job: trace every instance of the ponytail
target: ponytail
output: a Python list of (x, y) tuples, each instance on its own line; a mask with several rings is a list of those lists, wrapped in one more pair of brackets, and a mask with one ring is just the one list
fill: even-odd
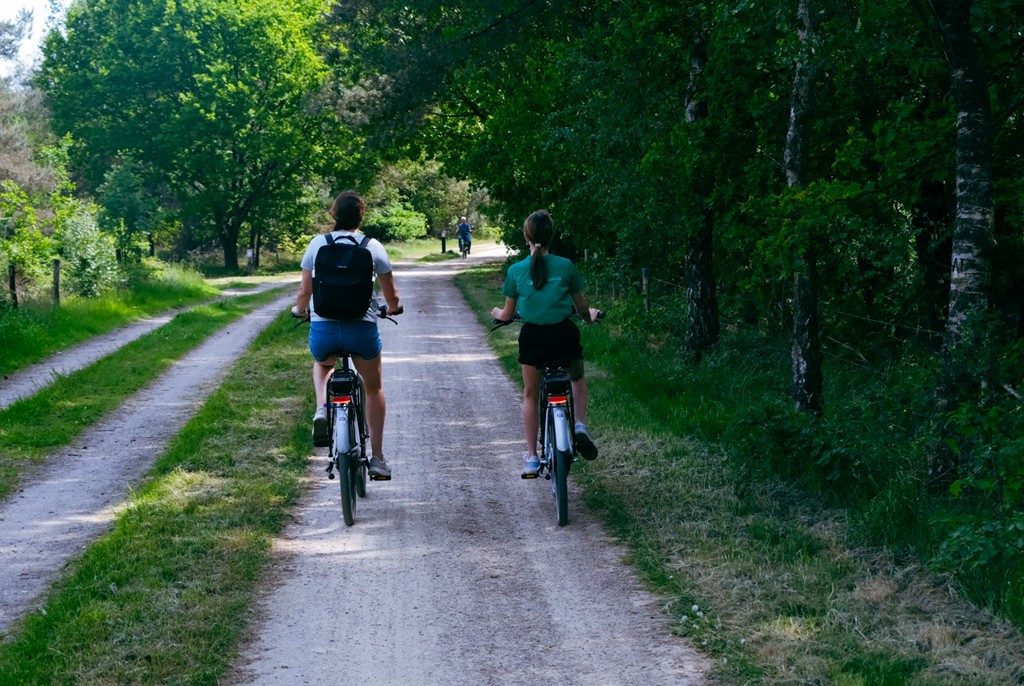
[(548, 248), (554, 236), (554, 222), (550, 214), (545, 210), (537, 210), (528, 217), (524, 223), (524, 235), (529, 243), (538, 246), (532, 251), (530, 273), (533, 285), (536, 290), (541, 290), (548, 281), (549, 273), (543, 250)]

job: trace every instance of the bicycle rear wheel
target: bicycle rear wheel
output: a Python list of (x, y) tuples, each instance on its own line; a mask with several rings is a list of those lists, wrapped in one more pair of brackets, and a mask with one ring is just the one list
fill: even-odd
[(353, 526), (356, 504), (356, 494), (355, 477), (358, 461), (353, 449), (354, 441), (354, 430), (355, 418), (347, 407), (336, 410), (334, 451), (336, 466), (339, 476), (339, 481), (343, 519), (347, 526)]
[(557, 521), (559, 526), (565, 526), (568, 522), (569, 518), (568, 513), (568, 494), (567, 481), (571, 456), (570, 454), (565, 452), (556, 450), (554, 461), (554, 483)]
[(559, 526), (565, 526), (568, 522), (568, 490), (567, 483), (571, 452), (559, 449), (558, 442), (558, 437), (561, 432), (564, 436), (564, 425), (560, 430), (556, 424), (565, 423), (565, 412), (558, 409), (549, 408), (546, 414), (544, 437), (544, 448), (552, 481), (552, 489), (555, 501), (557, 522)]

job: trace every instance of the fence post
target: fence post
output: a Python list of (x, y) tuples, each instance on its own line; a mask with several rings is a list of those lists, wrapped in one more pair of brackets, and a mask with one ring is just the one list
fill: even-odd
[(59, 306), (60, 302), (60, 258), (53, 258), (53, 300), (54, 306)]
[(9, 286), (12, 302), (13, 309), (18, 309), (18, 303), (16, 279), (16, 265), (12, 262), (9, 266)]
[(446, 231), (442, 230), (440, 235), (441, 241), (441, 252), (443, 255), (446, 251)]
[(642, 292), (645, 312), (649, 313), (651, 308), (650, 302), (649, 283), (649, 268), (643, 266), (642, 271)]

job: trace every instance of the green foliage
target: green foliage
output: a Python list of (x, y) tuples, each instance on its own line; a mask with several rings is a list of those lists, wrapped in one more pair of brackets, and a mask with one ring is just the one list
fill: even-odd
[(424, 215), (409, 208), (400, 203), (394, 203), (381, 208), (374, 208), (368, 211), (363, 223), (363, 231), (368, 235), (383, 240), (397, 240), (401, 241), (410, 240), (423, 236), (426, 231), (427, 220)]
[(401, 160), (383, 165), (365, 196), (371, 207), (401, 204), (423, 215), (426, 221), (426, 230), (436, 236), (443, 230), (451, 231), (459, 216), (473, 214), (480, 202), (470, 193), (469, 183), (450, 178), (444, 174), (439, 163), (432, 161), (421, 162), (409, 160)]
[(100, 221), (103, 230), (108, 234), (114, 236), (117, 250), (125, 258), (132, 258), (137, 261), (144, 252), (144, 241), (152, 233), (156, 209), (156, 200), (146, 188), (140, 165), (132, 160), (116, 163), (105, 173), (103, 182), (97, 189), (98, 202), (101, 206)]
[(69, 291), (84, 297), (95, 297), (112, 290), (123, 282), (116, 259), (114, 237), (100, 231), (95, 207), (74, 201), (62, 213), (59, 237), (62, 271)]
[[(228, 268), (236, 269), (238, 243), (244, 226), (262, 226), (287, 205), (300, 202), (308, 187), (324, 175), (341, 176), (344, 145), (354, 144), (336, 117), (322, 88), (328, 71), (318, 51), (320, 3), (272, 1), (255, 4), (233, 0), (194, 0), (141, 4), (114, 0), (68, 8), (66, 32), (52, 32), (46, 39), (38, 83), (50, 97), (56, 130), (72, 132), (81, 145), (74, 149), (75, 162), (90, 189), (100, 187), (113, 159), (145, 160), (149, 181), (170, 190), (192, 235), (219, 241)], [(113, 195), (125, 198), (123, 188)]]
[(35, 208), (26, 193), (11, 180), (0, 181), (0, 221), (3, 225), (0, 229), (0, 249), (7, 265), (13, 264), (21, 276), (31, 282), (41, 279), (48, 274), (53, 253), (52, 242), (42, 234)]

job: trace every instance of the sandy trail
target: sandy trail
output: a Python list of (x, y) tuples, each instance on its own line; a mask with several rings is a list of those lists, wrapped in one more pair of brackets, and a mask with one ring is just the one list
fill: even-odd
[(135, 487), (165, 448), (169, 440), (184, 426), (218, 385), (225, 372), (261, 330), (294, 301), (294, 288), (284, 288), (280, 297), (217, 332), (102, 421), (84, 432), (73, 444), (49, 456), (24, 487), (0, 505), (0, 637), (9, 629), (11, 622), (25, 612), (59, 572), (64, 564), (110, 527), (117, 506), (125, 501), (128, 489)]
[(584, 509), (575, 491), (570, 494), (570, 525), (557, 528), (549, 481), (520, 479), (522, 445), (519, 389), (506, 377), (486, 344), (486, 331), (478, 324), (452, 284), (452, 272), (464, 263), (453, 261), (435, 266), (396, 269), (396, 280), (407, 308), (398, 325), (380, 323), (385, 342), (384, 373), (388, 405), (385, 451), (394, 469), (393, 482), (371, 482), (350, 529), (341, 521), (338, 482), (324, 478), (325, 450), (310, 458), (310, 488), (291, 525), (275, 545), (276, 560), (268, 574), (253, 633), (228, 684), (435, 684), (477, 686), (493, 684), (627, 685), (702, 684), (706, 662), (684, 641), (669, 635), (656, 598), (646, 592), (622, 560), (623, 552)]

